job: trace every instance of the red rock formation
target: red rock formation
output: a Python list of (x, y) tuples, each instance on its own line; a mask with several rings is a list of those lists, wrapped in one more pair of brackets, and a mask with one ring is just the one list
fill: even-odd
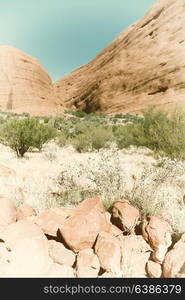
[(89, 278), (98, 277), (99, 269), (100, 271), (100, 264), (97, 256), (94, 254), (93, 249), (84, 249), (78, 253), (76, 266), (77, 272), (77, 277), (82, 278)]
[(84, 249), (88, 248), (92, 248), (94, 244), (98, 234), (102, 231), (108, 232), (110, 229), (110, 224), (106, 221), (105, 210), (102, 201), (98, 196), (94, 198), (86, 199), (77, 206), (71, 216), (65, 220), (64, 224), (59, 230), (62, 237), (67, 245), (72, 251), (77, 252)]
[(121, 230), (125, 232), (130, 232), (134, 233), (135, 229), (135, 225), (136, 226), (140, 216), (138, 209), (130, 205), (129, 201), (125, 200), (121, 200), (119, 201), (115, 201), (113, 204), (112, 211), (111, 222), (115, 225)]
[(34, 209), (29, 204), (25, 203), (21, 205), (17, 208), (17, 221), (23, 220), (36, 215), (36, 213)]
[(10, 46), (0, 46), (0, 110), (3, 111), (17, 113), (21, 113), (25, 112), (34, 115), (49, 115), (63, 110), (61, 105), (59, 104), (59, 100), (55, 94), (53, 89), (52, 82), (49, 76), (36, 59)]
[(166, 254), (165, 259), (163, 265), (163, 273), (164, 277), (171, 278), (176, 278), (174, 277), (181, 278), (185, 278), (185, 255), (184, 257), (185, 249), (185, 232), (181, 237), (181, 239), (174, 245), (173, 249), (172, 249)]
[(93, 60), (70, 74), (58, 80), (54, 85), (56, 92), (60, 98), (62, 103), (65, 103), (69, 109), (79, 109), (88, 112), (93, 112), (102, 111), (107, 113), (126, 112), (130, 112), (134, 113), (139, 112), (149, 104), (155, 104), (158, 108), (170, 109), (176, 104), (185, 106), (185, 45), (185, 4), (183, 0), (158, 0), (155, 4), (143, 18), (124, 31), (104, 50)]
[(72, 210), (65, 208), (54, 208), (52, 209), (48, 209), (40, 212), (37, 216), (36, 221), (35, 221), (37, 225), (41, 227), (45, 234), (55, 237), (57, 237), (57, 233), (58, 229), (62, 227), (64, 224), (66, 219), (72, 214)]
[(160, 263), (164, 260), (165, 255), (168, 249), (171, 245), (172, 243), (172, 239), (171, 237), (172, 233), (172, 229), (168, 222), (155, 216), (151, 216), (144, 220), (142, 226), (142, 231), (144, 239), (149, 243), (151, 247), (154, 251), (152, 257), (155, 262)]

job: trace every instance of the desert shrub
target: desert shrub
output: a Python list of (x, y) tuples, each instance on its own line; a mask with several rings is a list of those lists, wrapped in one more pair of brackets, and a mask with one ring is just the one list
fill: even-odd
[(143, 118), (136, 122), (131, 123), (124, 126), (117, 126), (114, 130), (115, 135), (118, 147), (121, 149), (130, 145), (143, 146), (147, 147), (152, 150), (161, 155), (165, 155), (171, 158), (185, 159), (185, 115), (176, 110), (169, 116), (164, 112), (155, 110), (155, 107), (151, 106), (149, 108), (143, 111)]
[(124, 118), (124, 115), (120, 113), (121, 114), (116, 114), (115, 113), (114, 118), (120, 118), (120, 119)]
[(123, 191), (125, 187), (126, 176), (121, 166), (121, 160), (118, 154), (114, 150), (110, 150), (107, 152), (103, 151), (95, 154), (97, 156), (89, 156), (84, 160), (80, 161), (76, 161), (70, 160), (61, 166), (60, 174), (56, 180), (56, 184), (58, 188), (58, 202), (66, 204), (64, 205), (76, 204), (82, 201), (88, 197), (100, 195), (104, 203), (106, 209), (109, 209), (113, 200), (118, 199), (123, 196)]
[(143, 111), (143, 117), (129, 114), (119, 114), (110, 116), (103, 114), (96, 114), (92, 113), (88, 114), (81, 112), (71, 112), (72, 116), (68, 118), (58, 117), (50, 120), (55, 128), (61, 132), (61, 137), (58, 144), (62, 146), (70, 143), (80, 152), (84, 152), (92, 150), (98, 150), (107, 146), (107, 143), (115, 140), (120, 150), (131, 145), (139, 147), (139, 146), (146, 147), (154, 151), (154, 153), (160, 156), (167, 156), (171, 158), (185, 159), (185, 116), (176, 110), (174, 113), (169, 116), (164, 112), (156, 110), (154, 106), (151, 106)]
[(75, 116), (79, 118), (82, 118), (86, 116), (88, 114), (86, 112), (78, 110), (79, 111), (65, 111), (66, 114), (69, 114)]
[(76, 117), (81, 118), (85, 117), (87, 114), (86, 112), (82, 111), (76, 111), (74, 114)]
[(78, 152), (86, 152), (95, 150), (99, 150), (108, 146), (111, 141), (113, 141), (113, 135), (111, 127), (104, 128), (104, 127), (99, 126), (95, 127), (91, 125), (87, 126), (83, 123), (78, 125), (75, 129), (75, 136), (70, 139), (69, 141), (74, 147)]
[(15, 120), (9, 120), (1, 127), (1, 131), (0, 135), (1, 137), (1, 141), (4, 145), (8, 146), (15, 151), (18, 157), (22, 157), (28, 151), (31, 146), (33, 146), (33, 139), (32, 135), (33, 129), (35, 126), (35, 120), (31, 119), (27, 119), (19, 120), (13, 119)]
[(6, 118), (5, 118), (1, 116), (0, 117), (0, 124), (4, 124), (6, 122)]
[(5, 145), (9, 147), (17, 153), (17, 157), (23, 157), (25, 153), (31, 149), (31, 148), (35, 147), (41, 150), (43, 144), (52, 139), (55, 135), (54, 129), (51, 126), (40, 124), (38, 120), (34, 118), (25, 118), (23, 119), (11, 119), (1, 126), (0, 131), (0, 142)]
[(133, 135), (133, 126), (135, 130), (138, 129), (138, 135), (139, 133), (139, 128), (133, 125), (133, 124), (128, 124), (130, 125), (123, 126), (121, 125), (113, 126), (113, 130), (117, 145), (119, 149), (127, 148), (128, 146), (132, 145), (136, 145)]
[(37, 148), (40, 152), (44, 144), (53, 139), (56, 137), (56, 131), (51, 125), (45, 124), (45, 125), (38, 122), (36, 122), (35, 127), (32, 129), (33, 131), (32, 135), (33, 134), (34, 134), (33, 139), (33, 144), (32, 146), (36, 148)]
[[(65, 140), (62, 138), (68, 139), (75, 136), (76, 125), (78, 124), (77, 121), (79, 119), (75, 118), (71, 117), (72, 118), (57, 117), (56, 118), (52, 118), (49, 122), (50, 126), (51, 125), (58, 131), (59, 135), (59, 141), (60, 139), (60, 132), (61, 134), (61, 139)], [(60, 143), (59, 144), (60, 146)]]
[(50, 119), (50, 117), (43, 117), (44, 124), (45, 122), (46, 124), (49, 123)]
[(64, 124), (66, 124), (66, 119), (62, 116), (58, 117), (52, 118), (49, 120), (49, 124), (53, 126), (55, 129), (60, 130), (63, 128)]
[(111, 120), (113, 123), (114, 124), (118, 123), (120, 121), (118, 119), (114, 118), (111, 119)]
[(63, 147), (67, 145), (68, 143), (68, 139), (66, 134), (64, 133), (66, 132), (61, 131), (63, 132), (59, 132), (58, 131), (57, 136), (56, 142), (59, 147)]
[(71, 130), (71, 137), (77, 137), (77, 136), (82, 134), (86, 134), (89, 129), (90, 131), (91, 126), (92, 128), (92, 123), (88, 121), (84, 120), (85, 121), (81, 121), (76, 124), (75, 125), (73, 128), (73, 130)]
[(91, 126), (90, 122), (86, 122), (85, 120), (76, 122), (75, 123), (74, 118), (69, 118), (71, 119), (66, 119), (61, 122), (57, 124), (58, 132), (57, 142), (60, 147), (62, 147), (68, 144), (70, 144), (74, 146), (77, 151), (82, 152), (87, 150), (89, 144), (89, 140), (88, 136), (86, 136), (87, 131), (88, 131), (90, 126)]
[(183, 200), (183, 196), (185, 192), (185, 187), (184, 180), (183, 176), (185, 171), (185, 166), (184, 162), (168, 159), (170, 158), (160, 158), (156, 163), (150, 166), (145, 166), (142, 171), (140, 175), (135, 182), (131, 191), (125, 193), (125, 197), (129, 200), (131, 204), (139, 209), (142, 218), (153, 215), (161, 217), (167, 219), (176, 233), (180, 233), (184, 232), (185, 228), (185, 204)]
[(99, 117), (94, 114), (91, 118), (89, 113), (88, 117), (82, 118), (84, 119), (74, 117), (66, 118), (55, 118), (51, 121), (53, 126), (58, 130), (58, 136), (57, 141), (58, 145), (62, 147), (68, 144), (73, 145), (75, 149), (79, 152), (85, 152), (94, 150), (98, 150), (106, 146), (109, 141), (110, 143), (113, 139), (112, 125), (107, 125), (107, 121), (104, 122), (105, 118), (103, 117)]
[(124, 121), (125, 122), (130, 122), (128, 121), (133, 122), (138, 122), (142, 120), (142, 116), (135, 115), (127, 113), (125, 114), (120, 113), (118, 114), (111, 115), (111, 118), (114, 119), (119, 119)]
[(26, 117), (28, 118), (30, 116), (29, 113), (24, 112), (20, 115)]
[(92, 148), (96, 150), (100, 150), (101, 148), (105, 148), (108, 144), (108, 143), (112, 142), (114, 138), (113, 139), (113, 135), (112, 128), (110, 127), (105, 128), (103, 127), (96, 127), (98, 128), (94, 128), (89, 132), (91, 139)]
[(96, 119), (100, 118), (98, 119), (107, 118), (108, 118), (108, 115), (105, 113), (90, 113), (89, 116), (91, 118), (98, 118)]
[(70, 140), (71, 143), (78, 152), (83, 153), (81, 152), (86, 152), (90, 151), (92, 147), (91, 146), (91, 139), (89, 135), (88, 134), (84, 134), (82, 133), (80, 134), (74, 138)]

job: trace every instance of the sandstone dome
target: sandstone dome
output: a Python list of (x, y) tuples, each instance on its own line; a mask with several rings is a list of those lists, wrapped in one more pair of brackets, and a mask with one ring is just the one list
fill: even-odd
[(176, 105), (185, 106), (185, 0), (158, 0), (142, 19), (138, 21), (125, 30), (104, 50), (90, 62), (66, 76), (58, 80), (54, 85), (56, 92), (63, 103), (70, 109), (80, 109), (89, 112), (93, 112), (102, 111), (108, 113), (126, 112), (137, 113), (150, 104), (154, 104), (158, 107), (169, 110)]
[(22, 113), (24, 112), (29, 113), (32, 115), (47, 115), (54, 114), (58, 111), (62, 110), (62, 106), (59, 105), (59, 101), (57, 97), (54, 93), (51, 79), (47, 73), (36, 59), (11, 46), (0, 46), (0, 111), (3, 111), (17, 113)]

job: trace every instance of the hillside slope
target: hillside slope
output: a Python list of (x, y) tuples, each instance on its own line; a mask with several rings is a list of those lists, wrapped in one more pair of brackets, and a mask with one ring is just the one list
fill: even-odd
[(170, 109), (176, 104), (185, 106), (185, 0), (158, 0), (143, 18), (124, 31), (104, 50), (96, 57), (92, 61), (59, 80), (54, 84), (54, 88), (61, 102), (65, 104), (68, 109), (79, 109), (88, 112), (102, 111), (107, 113), (126, 112), (136, 113), (140, 111), (149, 104), (154, 104), (158, 107)]
[(36, 59), (28, 55), (17, 49), (10, 46), (0, 46), (0, 110), (3, 111), (15, 113), (22, 113), (24, 112), (29, 113), (32, 115), (46, 115), (54, 113), (63, 109), (57, 96), (55, 95), (51, 79)]

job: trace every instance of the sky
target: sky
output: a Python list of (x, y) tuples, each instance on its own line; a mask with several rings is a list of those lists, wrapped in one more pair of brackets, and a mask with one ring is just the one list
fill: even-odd
[(55, 81), (70, 72), (91, 60), (102, 50), (125, 28), (139, 19), (144, 16), (147, 11), (157, 0), (0, 0), (0, 45), (11, 45), (33, 56), (38, 59), (44, 68), (49, 74), (54, 82)]

